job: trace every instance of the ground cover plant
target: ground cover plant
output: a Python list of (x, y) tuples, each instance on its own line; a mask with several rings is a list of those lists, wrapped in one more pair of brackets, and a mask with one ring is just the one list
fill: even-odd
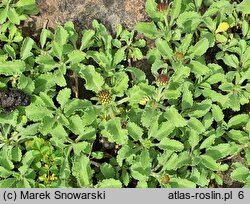
[[(91, 29), (77, 33), (71, 21), (53, 30), (42, 28), (38, 40), (30, 36), (24, 36), (22, 32), (23, 21), (30, 15), (38, 14), (34, 0), (2, 0), (0, 5), (0, 187), (140, 187), (144, 188), (159, 187), (165, 188), (182, 187), (231, 187), (235, 184), (239, 187), (250, 187), (250, 142), (249, 138), (250, 130), (249, 106), (250, 92), (250, 42), (249, 13), (250, 1), (212, 0), (182, 0), (164, 1), (146, 0), (146, 10), (151, 20), (147, 22), (139, 22), (131, 32), (119, 25), (112, 36), (103, 25), (97, 21), (93, 21)], [(144, 59), (150, 64), (153, 81), (149, 80), (149, 75), (134, 65)]]

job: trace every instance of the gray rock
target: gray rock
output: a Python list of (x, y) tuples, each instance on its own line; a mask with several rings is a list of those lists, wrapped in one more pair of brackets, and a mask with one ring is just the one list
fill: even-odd
[(110, 32), (114, 31), (116, 26), (120, 23), (126, 28), (132, 30), (136, 22), (141, 21), (145, 21), (147, 18), (145, 11), (145, 0), (37, 0), (37, 5), (39, 9), (40, 13), (38, 17), (34, 17), (36, 25), (36, 29), (42, 28), (45, 24), (49, 27), (54, 28), (58, 24), (62, 24), (68, 21), (73, 21), (78, 31), (83, 30), (81, 29), (91, 28), (91, 24), (93, 19), (97, 19), (107, 27)]

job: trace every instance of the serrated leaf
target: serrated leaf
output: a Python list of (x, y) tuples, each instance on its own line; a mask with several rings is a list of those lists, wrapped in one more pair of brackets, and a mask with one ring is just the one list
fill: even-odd
[(88, 140), (93, 142), (96, 138), (96, 129), (92, 127), (85, 127), (84, 130), (84, 132), (81, 132), (77, 139), (78, 141), (83, 140)]
[(215, 37), (217, 42), (219, 43), (223, 43), (227, 42), (228, 38), (225, 36), (220, 34), (216, 34)]
[(128, 131), (128, 135), (130, 136), (136, 141), (140, 140), (142, 135), (143, 135), (143, 129), (136, 124), (137, 123), (132, 122), (128, 122), (126, 126)]
[(249, 147), (245, 149), (245, 159), (246, 163), (250, 166), (250, 148)]
[(109, 139), (110, 142), (115, 142), (122, 145), (126, 144), (128, 139), (128, 134), (127, 130), (123, 129), (122, 130), (121, 123), (121, 119), (119, 118), (113, 118), (111, 119), (105, 123), (105, 129), (101, 131), (101, 134)]
[(235, 129), (228, 131), (227, 134), (229, 138), (241, 144), (245, 144), (249, 141), (249, 137), (247, 133), (244, 132), (239, 130), (233, 130)]
[(215, 146), (213, 146), (207, 147), (207, 149), (206, 154), (215, 159), (216, 160), (223, 158), (229, 155), (232, 155), (239, 151), (239, 147), (234, 143), (228, 143), (226, 144), (222, 143)]
[(12, 59), (13, 60), (17, 59), (16, 58), (16, 52), (12, 46), (8, 44), (5, 44), (4, 47), (5, 52), (9, 53), (8, 54)]
[(48, 108), (56, 109), (56, 106), (55, 106), (53, 101), (51, 97), (46, 94), (45, 92), (42, 92), (39, 94), (40, 98), (38, 99), (42, 99), (42, 104), (43, 104)]
[(43, 28), (40, 35), (40, 40), (41, 48), (44, 48), (45, 45), (48, 37), (51, 35), (51, 32), (48, 30), (44, 28)]
[(131, 175), (134, 179), (141, 181), (143, 181), (148, 180), (148, 176), (149, 177), (151, 172), (150, 169), (151, 168), (142, 168), (141, 163), (137, 161), (138, 162), (134, 162), (131, 167), (130, 169)]
[(167, 41), (165, 40), (163, 40), (159, 38), (157, 39), (156, 39), (155, 43), (157, 48), (160, 52), (164, 58), (171, 59), (172, 59), (173, 54), (173, 50), (170, 47)]
[(133, 57), (133, 60), (136, 60), (134, 61), (138, 60), (142, 60), (143, 58), (143, 54), (141, 50), (139, 49), (141, 48), (131, 48), (131, 57)]
[(170, 100), (173, 99), (178, 99), (181, 95), (181, 91), (177, 89), (172, 90), (170, 89), (165, 89), (163, 92), (164, 99)]
[(122, 182), (121, 184), (120, 180), (110, 179), (105, 179), (101, 181), (97, 184), (98, 189), (99, 188), (121, 188), (122, 186)]
[(221, 104), (222, 107), (225, 108), (225, 105), (227, 101), (227, 95), (222, 95), (222, 94), (210, 89), (204, 89), (202, 92), (203, 95), (208, 98), (214, 102), (219, 102), (217, 103)]
[(155, 0), (146, 0), (145, 7), (145, 9), (148, 15), (149, 16), (153, 19), (159, 19), (161, 16), (159, 12), (157, 10), (157, 2), (156, 4)]
[(19, 78), (18, 84), (18, 88), (22, 90), (26, 93), (31, 95), (33, 92), (35, 88), (35, 84), (33, 80), (29, 77), (27, 77), (23, 74), (21, 74), (21, 76)]
[(109, 164), (105, 162), (106, 163), (104, 163), (100, 166), (100, 170), (102, 174), (103, 174), (106, 179), (114, 178), (115, 176), (115, 171), (111, 164)]
[(125, 48), (119, 48), (115, 54), (113, 60), (113, 66), (115, 66), (122, 62), (125, 58)]
[(86, 30), (83, 32), (83, 36), (82, 37), (80, 50), (83, 50), (89, 47), (91, 43), (91, 41), (94, 35), (95, 35), (95, 31), (93, 30)]
[(173, 25), (173, 21), (178, 17), (181, 11), (182, 1), (183, 0), (174, 0), (173, 3), (170, 15), (171, 19), (170, 21), (170, 25)]
[(228, 108), (230, 108), (234, 111), (240, 111), (240, 104), (241, 106), (240, 102), (240, 98), (241, 99), (237, 93), (233, 93), (229, 94), (227, 99), (228, 99), (226, 102), (225, 106)]
[(224, 119), (224, 115), (221, 108), (217, 105), (214, 104), (213, 103), (212, 107), (211, 111), (212, 109), (212, 114), (214, 118), (215, 121), (218, 122), (222, 121)]
[(195, 45), (190, 47), (188, 51), (188, 53), (189, 53), (191, 57), (200, 56), (201, 56), (206, 52), (209, 47), (209, 43), (208, 39), (204, 38), (202, 38), (202, 39), (198, 41)]
[(18, 13), (17, 13), (15, 8), (11, 8), (11, 6), (8, 10), (8, 19), (14, 24), (19, 25), (20, 23), (20, 17)]
[(186, 34), (184, 38), (183, 37), (182, 42), (178, 49), (181, 51), (179, 52), (186, 53), (191, 43), (193, 38), (193, 34)]
[(81, 153), (84, 153), (89, 154), (90, 152), (90, 143), (83, 141), (84, 142), (80, 142), (72, 144), (72, 147), (74, 152), (76, 156), (81, 156)]
[(42, 71), (50, 71), (54, 69), (54, 68), (58, 66), (58, 63), (54, 61), (53, 57), (47, 54), (43, 54), (45, 55), (40, 55), (36, 57), (35, 62), (40, 65), (43, 65), (41, 66), (45, 69)]
[(25, 61), (17, 60), (14, 60), (10, 61), (4, 61), (6, 62), (0, 61), (0, 72), (1, 74), (6, 76), (15, 75), (19, 75), (24, 71), (25, 71), (26, 66), (24, 62)]
[(199, 77), (199, 76), (204, 75), (209, 73), (210, 71), (209, 69), (206, 65), (194, 60), (193, 59), (190, 63), (190, 67), (189, 65), (191, 72), (192, 72)]
[(225, 55), (222, 59), (225, 64), (234, 68), (237, 68), (239, 65), (239, 60), (236, 55), (232, 54), (231, 55), (227, 54), (225, 54)]
[(80, 155), (82, 156), (75, 156), (72, 163), (73, 163), (72, 170), (72, 175), (76, 177), (79, 187), (90, 187), (92, 184), (92, 170), (90, 166), (90, 161), (88, 157), (84, 155)]
[(128, 145), (124, 145), (124, 147), (123, 145), (119, 151), (118, 151), (116, 159), (119, 166), (122, 166), (123, 162), (123, 160), (125, 160), (129, 157), (134, 154), (134, 150), (129, 146)]
[(244, 16), (245, 15), (250, 13), (250, 11), (246, 8), (249, 8), (250, 4), (250, 1), (248, 0), (244, 0), (242, 1), (240, 2), (242, 3), (237, 4), (237, 10), (242, 12)]
[(167, 122), (163, 122), (158, 126), (160, 127), (156, 129), (156, 132), (155, 130), (153, 135), (152, 133), (154, 132), (150, 133), (150, 130), (149, 133), (148, 133), (151, 138), (151, 136), (153, 137), (160, 141), (162, 140), (160, 139), (162, 139), (169, 136), (174, 130), (175, 128), (173, 124), (169, 121), (165, 121)]
[(191, 155), (186, 151), (182, 152), (178, 154), (178, 159), (175, 165), (175, 170), (179, 168), (182, 168), (183, 167), (192, 165)]
[(21, 161), (22, 156), (22, 152), (20, 148), (18, 146), (14, 146), (16, 147), (12, 148), (11, 152), (12, 160), (13, 161), (17, 162)]
[(178, 113), (177, 109), (174, 108), (174, 106), (170, 106), (172, 107), (168, 107), (165, 111), (164, 116), (165, 117), (176, 127), (183, 127), (187, 125), (187, 121)]
[(17, 121), (19, 113), (17, 110), (15, 111), (14, 111), (8, 114), (4, 113), (0, 113), (0, 124), (4, 124), (2, 125), (7, 124), (12, 125), (14, 128), (17, 124)]
[(182, 104), (182, 110), (185, 110), (193, 106), (193, 96), (191, 91), (189, 91), (188, 87), (185, 82), (183, 89)]
[(32, 7), (32, 5), (33, 5), (37, 2), (34, 0), (21, 0), (17, 1), (18, 2), (14, 5), (17, 7)]
[(7, 170), (9, 170), (9, 171), (13, 169), (14, 167), (14, 165), (12, 161), (11, 160), (10, 149), (9, 151), (8, 146), (6, 149), (6, 146), (3, 146), (0, 157), (0, 166), (1, 166)]
[(205, 128), (201, 122), (197, 119), (193, 117), (191, 117), (188, 122), (188, 126), (199, 134), (204, 132), (205, 130)]
[(35, 41), (29, 37), (26, 37), (23, 42), (21, 47), (20, 56), (21, 54), (21, 59), (24, 60), (33, 55), (33, 53), (31, 51), (35, 43)]
[[(22, 158), (22, 162), (23, 166), (21, 167), (25, 167), (23, 169), (23, 173), (25, 173), (28, 169), (28, 168), (34, 160), (34, 159), (41, 154), (38, 150), (30, 150), (26, 152)], [(19, 167), (19, 171), (21, 171), (20, 169)]]
[(154, 23), (155, 22), (140, 22), (136, 24), (135, 29), (136, 30), (141, 33), (142, 33), (147, 37), (151, 39), (155, 39), (160, 35), (156, 26)]
[(14, 173), (12, 171), (8, 170), (1, 166), (0, 167), (0, 175), (1, 179), (4, 178), (5, 179), (12, 175)]
[(86, 55), (87, 54), (79, 50), (75, 50), (71, 51), (68, 55), (68, 60), (71, 64), (75, 64), (80, 62), (84, 60)]
[(60, 148), (64, 148), (64, 143), (66, 143), (68, 138), (67, 139), (68, 135), (68, 134), (65, 129), (61, 124), (56, 124), (51, 131), (52, 138), (50, 139), (52, 140), (50, 140), (53, 145)]
[(62, 59), (63, 47), (63, 45), (58, 43), (59, 42), (53, 41), (52, 44), (52, 49), (54, 56), (56, 56), (60, 61)]
[(37, 106), (33, 104), (32, 104), (27, 107), (26, 107), (25, 111), (27, 116), (30, 120), (32, 120), (36, 122), (37, 121), (41, 121), (45, 116), (49, 116), (52, 117), (53, 111), (48, 109), (48, 108), (41, 106)]
[(228, 127), (239, 127), (241, 125), (246, 124), (249, 120), (249, 115), (247, 114), (240, 114), (236, 115), (231, 118), (230, 119), (228, 122)]
[[(247, 47), (244, 53), (241, 57), (242, 67), (247, 68), (250, 64), (250, 46), (248, 47)], [(249, 70), (245, 71), (248, 73), (249, 76)]]
[(84, 133), (85, 127), (83, 123), (83, 121), (79, 115), (74, 115), (69, 118), (70, 125), (69, 129), (75, 134), (77, 135), (81, 135), (81, 133)]
[(217, 73), (212, 75), (205, 81), (208, 82), (210, 84), (215, 84), (219, 82), (223, 82), (227, 79), (225, 79), (225, 75), (221, 73)]
[(91, 107), (89, 109), (88, 107), (85, 111), (84, 109), (84, 115), (83, 113), (82, 119), (83, 123), (87, 126), (87, 125), (91, 125), (97, 118), (97, 113), (98, 113), (95, 108)]
[(175, 82), (179, 83), (189, 76), (190, 74), (190, 68), (186, 66), (181, 66), (177, 65), (176, 69), (174, 65), (173, 68), (175, 69), (175, 73), (171, 76), (171, 81), (172, 79), (174, 83)]
[(165, 152), (169, 152), (168, 151), (172, 153), (170, 154), (171, 156), (164, 158), (164, 162), (162, 171), (163, 170), (175, 170), (177, 169), (176, 165), (178, 162), (178, 156), (175, 152), (174, 154), (173, 151), (169, 150), (165, 150)]
[(16, 187), (19, 188), (31, 188), (31, 186), (28, 180), (29, 179), (24, 178), (20, 180), (16, 183)]
[(188, 141), (192, 149), (193, 150), (198, 144), (200, 140), (199, 134), (194, 130), (190, 130), (189, 133)]
[(193, 182), (189, 180), (180, 178), (171, 178), (169, 182), (169, 183), (172, 189), (173, 188), (196, 188), (196, 184)]
[(201, 144), (199, 148), (202, 149), (206, 148), (211, 147), (214, 143), (216, 136), (214, 133), (213, 135), (209, 135)]
[(7, 178), (5, 179), (0, 181), (0, 187), (3, 188), (13, 188), (14, 186), (12, 185), (16, 184), (14, 183), (18, 181), (17, 180), (16, 178)]
[(212, 102), (209, 100), (205, 100), (199, 103), (193, 104), (195, 105), (191, 108), (191, 112), (188, 115), (191, 117), (199, 118), (205, 115), (210, 109), (212, 105)]
[(67, 84), (66, 80), (64, 76), (66, 76), (59, 70), (55, 70), (53, 75), (54, 77), (54, 81), (56, 84), (57, 85), (61, 87), (65, 87)]
[(245, 182), (247, 178), (250, 174), (250, 173), (249, 169), (244, 166), (237, 168), (234, 170), (233, 171), (231, 174), (232, 175), (230, 175), (233, 180), (245, 183)]
[(205, 114), (202, 120), (202, 123), (206, 130), (210, 128), (213, 122), (213, 120), (214, 120), (212, 115), (211, 112), (209, 112)]
[(221, 166), (220, 164), (215, 161), (217, 160), (215, 160), (211, 157), (207, 155), (203, 155), (199, 156), (201, 157), (201, 163), (207, 168), (213, 171), (219, 171), (221, 170)]
[(64, 106), (68, 101), (71, 95), (71, 90), (69, 88), (65, 88), (61, 90), (60, 90), (58, 94), (56, 100), (57, 98), (58, 103), (61, 105), (62, 109)]
[(197, 27), (200, 23), (201, 21), (201, 17), (197, 12), (191, 11), (187, 11), (182, 13), (178, 16), (177, 22), (177, 26), (182, 29), (186, 32), (189, 33), (195, 31)]
[(90, 66), (83, 67), (85, 68), (81, 70), (80, 75), (86, 80), (86, 84), (85, 85), (86, 89), (91, 90), (97, 93), (103, 89), (101, 88), (104, 83), (104, 80), (102, 76), (97, 72), (93, 66), (89, 65)]
[(56, 42), (62, 46), (67, 43), (68, 38), (69, 34), (68, 33), (62, 26), (58, 26), (56, 29), (54, 38), (55, 42)]
[(149, 153), (147, 149), (145, 149), (141, 152), (140, 156), (140, 160), (141, 166), (143, 169), (151, 168), (151, 159)]
[(145, 82), (146, 81), (146, 77), (145, 72), (135, 67), (127, 67), (126, 70), (132, 74), (133, 82), (135, 84), (142, 82)]
[(129, 103), (133, 104), (137, 104), (142, 100), (149, 96), (151, 96), (154, 92), (154, 87), (149, 85), (146, 83), (140, 83), (137, 85), (135, 85), (127, 91), (127, 94), (129, 98)]
[[(65, 180), (69, 178), (69, 177), (72, 173), (70, 168), (68, 159), (69, 158), (65, 157), (63, 158), (62, 159), (62, 163), (61, 167), (59, 171), (59, 175), (60, 179), (65, 179)], [(65, 183), (63, 186), (66, 185)]]
[(127, 186), (128, 186), (128, 185), (130, 181), (130, 176), (128, 172), (128, 171), (123, 168), (122, 170), (121, 179), (124, 185)]
[(179, 152), (177, 151), (182, 151), (184, 149), (184, 145), (180, 142), (179, 141), (167, 138), (163, 138), (157, 146), (162, 149), (165, 150), (171, 150), (175, 151)]
[(85, 109), (93, 106), (91, 102), (87, 100), (82, 100), (74, 98), (75, 99), (70, 100), (65, 104), (64, 111), (66, 117), (67, 117), (73, 114), (78, 111), (83, 112)]
[(114, 82), (115, 80), (113, 90), (117, 96), (122, 97), (124, 95), (124, 91), (127, 90), (128, 86), (129, 79), (128, 75), (124, 72), (117, 72), (119, 73), (115, 73), (114, 78)]
[(3, 8), (5, 9), (1, 9), (0, 12), (0, 24), (2, 24), (6, 21), (8, 14), (8, 7), (7, 6)]
[(112, 63), (111, 65), (112, 60), (111, 55), (107, 53), (103, 52), (91, 51), (87, 51), (87, 58), (93, 58), (94, 61), (98, 64), (99, 64), (100, 67), (107, 70), (112, 67)]
[(210, 6), (205, 13), (203, 17), (212, 16), (216, 14), (216, 13), (222, 11), (220, 10), (226, 11), (230, 11), (230, 9), (232, 6), (232, 4), (230, 2), (223, 0), (219, 1), (215, 1), (210, 3), (211, 4)]
[(159, 114), (155, 109), (147, 108), (146, 108), (142, 115), (141, 120), (141, 122), (144, 127), (150, 127), (152, 123), (152, 120), (156, 120), (157, 122), (159, 115)]

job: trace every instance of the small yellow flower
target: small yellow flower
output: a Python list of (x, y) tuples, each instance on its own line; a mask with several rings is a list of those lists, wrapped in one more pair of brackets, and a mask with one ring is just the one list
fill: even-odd
[(221, 22), (215, 32), (216, 34), (219, 33), (227, 31), (230, 26), (229, 25), (227, 22)]
[(101, 104), (106, 104), (110, 102), (112, 98), (112, 96), (107, 90), (104, 90), (100, 91), (97, 95), (97, 97)]
[(168, 175), (164, 175), (161, 179), (161, 182), (164, 184), (168, 184), (170, 179)]
[(150, 98), (146, 97), (140, 101), (139, 104), (142, 105), (146, 105), (149, 99)]
[(176, 52), (175, 55), (176, 60), (180, 61), (184, 59), (184, 54), (180, 52)]
[(167, 84), (169, 80), (169, 77), (166, 75), (162, 73), (158, 75), (156, 79), (156, 81), (158, 84), (163, 86)]

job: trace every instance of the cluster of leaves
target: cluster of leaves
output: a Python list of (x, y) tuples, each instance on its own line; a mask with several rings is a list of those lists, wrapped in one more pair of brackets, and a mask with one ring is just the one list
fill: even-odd
[[(54, 32), (44, 28), (41, 32), (39, 42), (35, 42), (31, 37), (23, 38), (17, 26), (35, 7), (35, 0), (20, 0), (16, 2), (8, 0), (0, 4), (0, 89), (19, 89), (31, 97), (30, 105), (17, 108), (11, 112), (1, 111), (0, 116), (0, 187), (180, 187), (200, 187), (223, 186), (224, 176), (229, 171), (232, 180), (244, 183), (245, 188), (250, 186), (250, 142), (249, 138), (250, 130), (249, 103), (250, 95), (250, 43), (249, 12), (246, 8), (250, 1), (245, 0), (240, 3), (223, 0), (218, 1), (208, 0), (174, 0), (168, 4), (151, 0), (146, 0), (146, 11), (153, 21), (137, 23), (134, 31), (124, 30), (121, 25), (117, 27), (115, 34), (111, 36), (104, 26), (93, 20), (93, 29), (82, 31), (81, 36), (76, 32), (72, 22), (68, 22), (63, 26), (58, 26)], [(151, 65), (151, 72), (156, 79), (151, 84), (142, 70), (134, 66), (134, 62), (146, 58)], [(73, 89), (67, 79), (68, 73), (73, 73), (75, 81), (83, 81), (83, 85), (78, 87), (77, 91)], [(144, 56), (141, 48), (146, 47), (146, 40), (137, 38), (136, 32), (142, 33), (153, 45)], [(94, 97), (77, 98), (79, 90)]]

